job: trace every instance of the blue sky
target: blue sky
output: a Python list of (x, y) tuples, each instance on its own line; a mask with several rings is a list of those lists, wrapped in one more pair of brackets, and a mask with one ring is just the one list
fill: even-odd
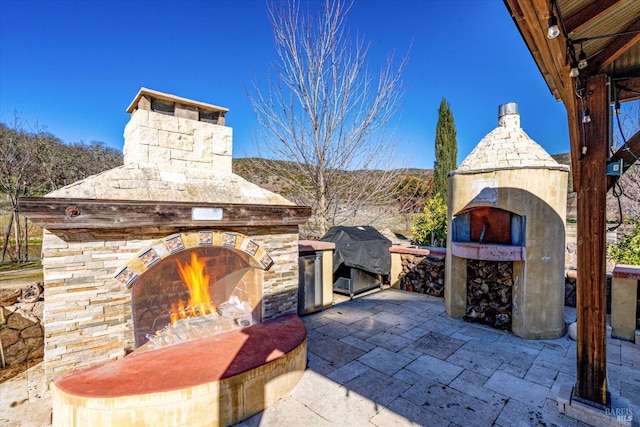
[[(141, 86), (229, 108), (226, 123), (234, 129), (234, 158), (255, 155), (255, 144), (251, 136), (257, 125), (246, 94), (254, 79), (264, 83), (275, 54), (272, 30), (267, 16), (265, 0), (155, 0), (0, 0), (0, 120), (6, 124), (12, 122), (16, 112), (27, 125), (37, 124), (66, 142), (98, 140), (121, 150), (123, 142), (122, 132), (130, 116), (125, 111)], [(523, 130), (551, 154), (569, 152), (566, 110), (550, 93), (502, 0), (357, 0), (346, 18), (351, 34), (361, 33), (371, 44), (368, 60), (370, 70), (376, 70), (390, 51), (402, 56), (412, 46), (403, 79), (407, 89), (398, 119), (397, 138), (408, 146), (409, 167), (433, 168), (434, 139), (438, 108), (442, 96), (449, 101), (457, 129), (459, 164), (483, 137), (497, 126), (498, 105), (509, 102), (518, 102)], [(320, 6), (319, 0), (311, 0), (311, 5)]]

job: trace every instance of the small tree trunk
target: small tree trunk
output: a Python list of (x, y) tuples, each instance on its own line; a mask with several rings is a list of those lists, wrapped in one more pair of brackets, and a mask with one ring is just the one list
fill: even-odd
[(16, 208), (13, 215), (15, 218), (14, 225), (14, 229), (16, 249), (16, 259), (19, 263), (22, 259), (21, 235), (20, 223), (19, 218), (19, 213)]
[(2, 262), (6, 261), (5, 260), (6, 254), (8, 248), (8, 244), (12, 228), (13, 222), (13, 215), (14, 217), (13, 211), (10, 216), (7, 228), (4, 237), (4, 244), (2, 254)]
[(321, 235), (323, 235), (328, 231), (327, 222), (328, 208), (327, 204), (326, 195), (326, 185), (324, 171), (324, 159), (320, 156), (320, 164), (318, 170), (318, 188), (320, 192), (318, 200), (318, 209), (316, 215), (318, 222), (318, 228)]
[(29, 247), (28, 226), (28, 220), (25, 216), (24, 227), (24, 261), (27, 262), (29, 261), (29, 251), (28, 253)]

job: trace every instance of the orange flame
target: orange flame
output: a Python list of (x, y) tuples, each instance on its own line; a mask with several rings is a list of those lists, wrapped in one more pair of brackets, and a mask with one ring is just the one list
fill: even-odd
[(191, 256), (191, 262), (183, 264), (178, 260), (178, 270), (181, 278), (189, 290), (190, 296), (187, 304), (180, 298), (177, 304), (172, 304), (170, 316), (171, 324), (175, 324), (178, 320), (188, 317), (195, 317), (216, 313), (216, 307), (211, 301), (208, 288), (210, 277), (204, 273), (205, 269), (205, 265), (192, 251)]

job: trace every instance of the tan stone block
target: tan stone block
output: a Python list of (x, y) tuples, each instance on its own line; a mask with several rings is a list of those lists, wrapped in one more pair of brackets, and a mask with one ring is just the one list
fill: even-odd
[(192, 150), (193, 144), (193, 137), (189, 135), (182, 134), (182, 133), (160, 130), (158, 133), (158, 141), (159, 147), (171, 149), (175, 149)]
[(178, 118), (170, 115), (149, 111), (149, 127), (166, 131), (177, 132), (179, 131)]
[(178, 118), (178, 132), (187, 135), (193, 135), (196, 128), (198, 128), (200, 123), (195, 118), (195, 120), (179, 117)]

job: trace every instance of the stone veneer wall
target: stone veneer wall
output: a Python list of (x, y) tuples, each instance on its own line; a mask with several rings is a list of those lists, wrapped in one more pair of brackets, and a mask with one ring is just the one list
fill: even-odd
[[(145, 227), (120, 230), (84, 230), (59, 232), (43, 231), (43, 267), (45, 292), (44, 323), (45, 346), (44, 355), (46, 380), (52, 380), (61, 375), (77, 369), (123, 357), (134, 345), (130, 290), (116, 280), (114, 276), (132, 257), (158, 240), (173, 233), (191, 231), (172, 228)], [(267, 251), (275, 263), (264, 273), (262, 311), (263, 320), (297, 312), (298, 266), (298, 230), (296, 225), (266, 228), (237, 228), (222, 231), (242, 233), (253, 240)]]

